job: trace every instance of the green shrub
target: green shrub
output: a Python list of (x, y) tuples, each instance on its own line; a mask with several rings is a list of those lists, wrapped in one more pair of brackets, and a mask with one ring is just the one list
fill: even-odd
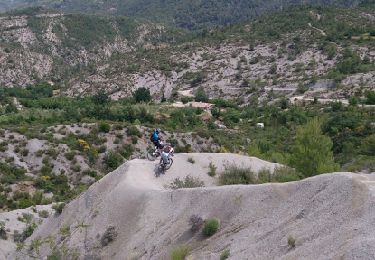
[(220, 174), (219, 179), (219, 183), (222, 185), (246, 184), (253, 184), (257, 183), (257, 181), (256, 174), (249, 168), (241, 168), (234, 164), (228, 164), (230, 165), (225, 165), (225, 169), (223, 173)]
[(22, 217), (18, 217), (17, 220), (18, 220), (25, 223), (29, 224), (31, 223), (33, 219), (33, 215), (28, 213), (22, 213)]
[(264, 169), (266, 168), (262, 169), (257, 173), (257, 182), (259, 183), (263, 183), (272, 182), (272, 179), (273, 175), (269, 169)]
[(204, 187), (204, 182), (199, 179), (200, 178), (193, 177), (188, 175), (182, 180), (179, 178), (174, 179), (174, 180), (169, 186), (170, 189), (174, 189), (189, 188)]
[(1, 183), (8, 184), (13, 184), (19, 181), (25, 180), (26, 179), (25, 172), (26, 174), (26, 170), (23, 168), (21, 168), (11, 164), (3, 163), (0, 162), (0, 173), (2, 173), (1, 180), (0, 178)]
[(180, 245), (172, 250), (171, 255), (171, 260), (185, 260), (186, 258), (189, 254), (191, 250), (189, 246), (187, 245)]
[(87, 175), (96, 179), (100, 178), (99, 177), (98, 173), (95, 171), (90, 169), (86, 169), (83, 173), (83, 175)]
[(362, 171), (373, 172), (375, 171), (375, 160), (374, 156), (367, 156), (361, 155), (354, 158), (353, 157), (353, 161), (346, 165), (345, 165), (344, 169), (347, 171), (354, 172), (358, 172)]
[(62, 256), (63, 258), (63, 253), (62, 253), (58, 250), (60, 249), (54, 248), (51, 253), (51, 254), (47, 256), (47, 260), (59, 260), (63, 259)]
[(125, 159), (129, 159), (132, 155), (134, 151), (134, 150), (133, 146), (130, 144), (126, 144), (124, 145), (123, 145), (120, 151), (120, 153)]
[[(3, 194), (0, 193), (0, 208), (3, 208), (6, 204), (7, 197)], [(0, 187), (2, 187), (1, 185)]]
[(143, 87), (139, 88), (133, 93), (133, 96), (136, 102), (138, 103), (142, 102), (146, 102), (146, 103), (151, 101), (151, 97), (150, 90)]
[(111, 127), (108, 123), (104, 122), (100, 122), (98, 125), (98, 129), (100, 133), (101, 132), (108, 133), (110, 131)]
[(136, 136), (132, 136), (131, 138), (131, 142), (134, 146), (135, 145), (138, 143), (138, 137)]
[(206, 76), (204, 72), (200, 71), (196, 71), (198, 72), (186, 72), (183, 76), (184, 79), (189, 81), (190, 85), (193, 87), (197, 86), (199, 84), (204, 80)]
[(49, 212), (46, 210), (42, 210), (38, 212), (39, 217), (44, 218), (48, 218), (49, 216)]
[(141, 137), (142, 135), (141, 133), (136, 126), (129, 126), (127, 129), (127, 134), (130, 136), (134, 136)]
[(101, 145), (98, 149), (98, 153), (105, 153), (107, 148), (105, 145)]
[(70, 230), (70, 226), (69, 225), (65, 225), (61, 227), (60, 230), (60, 234), (65, 237), (70, 236), (71, 232)]
[(57, 203), (53, 205), (52, 208), (53, 209), (55, 210), (58, 215), (62, 213), (63, 208), (65, 207), (65, 203)]
[(183, 104), (187, 104), (187, 103), (192, 101), (193, 99), (190, 97), (183, 96), (182, 98), (181, 96), (181, 101)]
[(29, 193), (26, 192), (16, 191), (13, 196), (13, 199), (16, 203), (16, 207), (19, 208), (27, 208), (35, 204), (34, 203), (32, 199), (32, 198)]
[(21, 151), (21, 155), (25, 157), (29, 154), (29, 150), (25, 148), (26, 149), (22, 149)]
[(75, 153), (76, 152), (71, 151), (73, 152), (68, 152), (64, 154), (65, 158), (70, 161), (74, 159)]
[(187, 144), (183, 146), (179, 145), (178, 144), (175, 148), (175, 152), (178, 153), (190, 153), (192, 150), (192, 148), (190, 144)]
[[(122, 130), (123, 129), (123, 125), (119, 124), (115, 124), (114, 126), (113, 124), (113, 130)], [(120, 135), (117, 137), (122, 138), (122, 134), (118, 134)]]
[(366, 104), (371, 105), (375, 105), (375, 91), (367, 91), (366, 94)]
[(74, 172), (80, 172), (81, 170), (81, 166), (78, 164), (75, 164), (71, 165), (70, 169)]
[(111, 150), (104, 158), (104, 162), (109, 170), (113, 170), (120, 166), (123, 161), (123, 157), (119, 154), (116, 152), (112, 152)]
[(206, 220), (204, 225), (203, 228), (202, 232), (204, 236), (209, 237), (213, 235), (217, 232), (220, 227), (220, 225), (219, 220), (215, 218), (211, 218)]
[(209, 100), (207, 95), (204, 89), (202, 88), (204, 87), (199, 87), (195, 95), (195, 101), (200, 102), (208, 102), (208, 100)]
[(308, 87), (304, 85), (304, 84), (300, 82), (298, 85), (296, 92), (297, 94), (301, 94), (305, 93), (308, 89)]
[(35, 223), (32, 223), (27, 225), (21, 234), (16, 230), (14, 232), (14, 237), (13, 235), (14, 242), (19, 243), (19, 242), (23, 242), (29, 237), (32, 235), (37, 226)]
[(225, 249), (227, 250), (224, 250), (220, 256), (220, 260), (224, 260), (229, 258), (230, 254), (230, 250), (229, 249)]

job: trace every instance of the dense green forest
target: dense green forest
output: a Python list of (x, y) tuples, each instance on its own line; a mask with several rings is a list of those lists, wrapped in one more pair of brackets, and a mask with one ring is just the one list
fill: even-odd
[(342, 6), (346, 7), (357, 6), (360, 4), (367, 4), (367, 0), (358, 1), (336, 0), (312, 1), (313, 0), (305, 1), (298, 0), (288, 1), (265, 1), (253, 0), (249, 1), (245, 0), (218, 1), (206, 0), (183, 1), (169, 0), (133, 0), (121, 1), (117, 0), (105, 1), (71, 0), (65, 1), (43, 0), (36, 1), (20, 0), (10, 2), (5, 0), (0, 0), (0, 11), (9, 10), (15, 8), (35, 6), (42, 6), (67, 12), (103, 13), (130, 16), (157, 22), (167, 23), (178, 27), (192, 30), (208, 28), (208, 27), (232, 24), (248, 20), (263, 14), (285, 9), (294, 6), (309, 5), (325, 7), (330, 6)]

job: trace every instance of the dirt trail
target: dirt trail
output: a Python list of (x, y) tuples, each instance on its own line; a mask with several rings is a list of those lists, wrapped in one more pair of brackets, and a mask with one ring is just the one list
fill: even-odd
[(174, 156), (174, 163), (171, 168), (164, 174), (157, 178), (156, 178), (154, 174), (156, 170), (158, 161), (151, 162), (146, 160), (140, 159), (132, 160), (128, 165), (128, 170), (129, 174), (126, 175), (125, 180), (127, 184), (139, 189), (148, 189), (161, 190), (165, 189), (165, 185), (169, 185), (174, 179), (178, 178), (182, 179), (186, 176), (196, 177), (205, 182), (205, 187), (216, 186), (217, 182), (217, 178), (213, 178), (208, 175), (209, 169), (209, 164), (212, 163), (217, 168), (217, 172), (224, 171), (225, 165), (234, 164), (244, 168), (250, 168), (256, 172), (262, 169), (268, 169), (272, 171), (279, 164), (271, 163), (259, 159), (257, 158), (233, 154), (221, 153), (212, 154), (208, 153), (191, 153), (187, 154), (181, 153)]
[(308, 23), (309, 27), (310, 27), (318, 31), (324, 36), (326, 36), (326, 33), (322, 30), (316, 27), (315, 27), (310, 23)]
[[(175, 156), (175, 163), (166, 174), (156, 178), (153, 172), (155, 163), (143, 160), (133, 160), (121, 166), (98, 182), (91, 186), (89, 190), (66, 206), (60, 216), (51, 218), (45, 223), (41, 225), (27, 242), (37, 239), (52, 238), (59, 247), (69, 248), (70, 252), (75, 252), (83, 259), (169, 259), (170, 252), (178, 245), (187, 244), (191, 247), (190, 259), (219, 259), (221, 253), (226, 249), (230, 249), (230, 259), (375, 259), (375, 202), (374, 198), (375, 174), (366, 175), (349, 173), (331, 173), (310, 178), (302, 181), (283, 184), (239, 185), (215, 187), (216, 179), (207, 175), (209, 162), (215, 163), (219, 171), (229, 162), (235, 162), (239, 165), (250, 166), (255, 170), (275, 167), (275, 164), (249, 157), (231, 154), (179, 154)], [(189, 219), (195, 213), (203, 218), (216, 217), (222, 222), (219, 232), (207, 239), (203, 238), (200, 232), (194, 234), (190, 230)], [(163, 187), (177, 177), (183, 178), (188, 174), (202, 179), (207, 187), (191, 189), (168, 190)], [(103, 236), (111, 226), (116, 232), (113, 241), (105, 246), (102, 242)], [(50, 244), (45, 243), (39, 249), (40, 259), (51, 253)], [(69, 226), (71, 230), (69, 236), (61, 237), (60, 228)], [(296, 246), (292, 249), (288, 244), (288, 237), (296, 238)], [(9, 258), (21, 257), (26, 259), (19, 251)], [(192, 158), (196, 163), (188, 163), (188, 158)]]

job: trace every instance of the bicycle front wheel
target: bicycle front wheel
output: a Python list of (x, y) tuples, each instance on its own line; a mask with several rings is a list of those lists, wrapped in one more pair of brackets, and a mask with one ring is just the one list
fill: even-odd
[(165, 165), (165, 170), (166, 170), (170, 169), (173, 163), (173, 159), (171, 158), (169, 158), (169, 162)]

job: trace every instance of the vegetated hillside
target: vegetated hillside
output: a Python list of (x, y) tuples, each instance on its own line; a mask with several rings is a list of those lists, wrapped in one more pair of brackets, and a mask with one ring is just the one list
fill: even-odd
[(195, 34), (187, 34), (180, 31), (166, 29), (159, 25), (138, 22), (127, 18), (109, 18), (105, 16), (66, 15), (43, 12), (29, 15), (5, 16), (0, 19), (1, 36), (0, 51), (3, 62), (0, 65), (0, 84), (11, 87), (25, 86), (42, 81), (49, 81), (62, 88), (64, 93), (71, 96), (91, 95), (102, 88), (114, 98), (128, 97), (138, 87), (147, 87), (156, 99), (169, 98), (176, 98), (179, 92), (193, 96), (201, 86), (210, 98), (223, 96), (241, 98), (245, 102), (267, 102), (280, 95), (289, 97), (300, 96), (308, 89), (304, 99), (322, 98), (328, 100), (332, 98), (346, 99), (349, 94), (358, 93), (374, 87), (374, 6), (367, 6), (366, 8), (350, 9), (297, 9), (268, 16), (264, 16), (255, 21)]
[(4, 0), (0, 1), (0, 10), (7, 10), (22, 7), (36, 6), (40, 5), (69, 12), (108, 13), (113, 14), (130, 16), (147, 19), (156, 22), (166, 22), (183, 28), (192, 29), (203, 29), (209, 27), (220, 25), (227, 25), (247, 20), (269, 12), (286, 9), (295, 6), (312, 5), (325, 7), (334, 5), (349, 7), (356, 6), (365, 1), (357, 0), (323, 0), (319, 1), (311, 0), (306, 1), (296, 0), (290, 1), (282, 0), (284, 1), (234, 0), (229, 1), (225, 0), (214, 1), (210, 0), (178, 1), (176, 0), (128, 0), (124, 1), (116, 0), (105, 1), (77, 0), (60, 1), (48, 0), (31, 1), (19, 0), (11, 2)]
[[(296, 180), (316, 174), (338, 170), (360, 172), (373, 172), (375, 168), (374, 157), (375, 131), (373, 110), (366, 105), (375, 103), (375, 91), (366, 92), (366, 100), (353, 96), (349, 106), (336, 102), (321, 104), (317, 102), (307, 103), (302, 107), (292, 105), (286, 98), (267, 106), (254, 104), (244, 107), (234, 100), (214, 99), (208, 100), (215, 106), (211, 109), (194, 108), (188, 102), (185, 107), (174, 107), (175, 103), (164, 102), (160, 104), (147, 103), (135, 97), (114, 101), (102, 92), (87, 98), (53, 96), (53, 87), (45, 84), (26, 88), (0, 88), (0, 210), (9, 210), (53, 202), (69, 201), (102, 177), (108, 172), (117, 168), (123, 161), (133, 158), (144, 158), (146, 149), (150, 144), (149, 138), (152, 128), (159, 127), (163, 129), (162, 137), (165, 142), (175, 144), (175, 152), (229, 152), (248, 154), (264, 159), (295, 167), (299, 173), (276, 181), (285, 181)], [(257, 127), (258, 122), (264, 123), (264, 128)], [(302, 171), (308, 175), (301, 175)]]
[[(374, 210), (373, 175), (365, 175), (348, 173), (328, 174), (286, 184), (249, 185), (172, 190), (163, 187), (172, 177), (167, 174), (158, 178), (153, 177), (153, 164), (136, 159), (119, 168), (94, 185), (77, 199), (65, 206), (60, 216), (53, 216), (46, 220), (24, 244), (11, 257), (19, 256), (25, 259), (48, 257), (106, 259), (182, 259), (189, 256), (195, 259), (224, 259), (225, 255), (235, 259), (244, 259), (250, 256), (255, 259), (336, 259), (365, 259), (374, 257), (375, 253), (372, 236), (374, 231), (373, 218)], [(221, 169), (227, 160), (258, 169), (262, 167), (273, 168), (269, 163), (251, 158), (227, 154), (184, 154), (176, 157), (176, 164), (172, 166), (179, 168), (174, 173), (184, 180), (184, 174), (191, 171), (190, 182), (200, 186), (195, 177), (209, 180), (204, 182), (210, 184), (216, 178), (207, 175), (210, 162)]]

